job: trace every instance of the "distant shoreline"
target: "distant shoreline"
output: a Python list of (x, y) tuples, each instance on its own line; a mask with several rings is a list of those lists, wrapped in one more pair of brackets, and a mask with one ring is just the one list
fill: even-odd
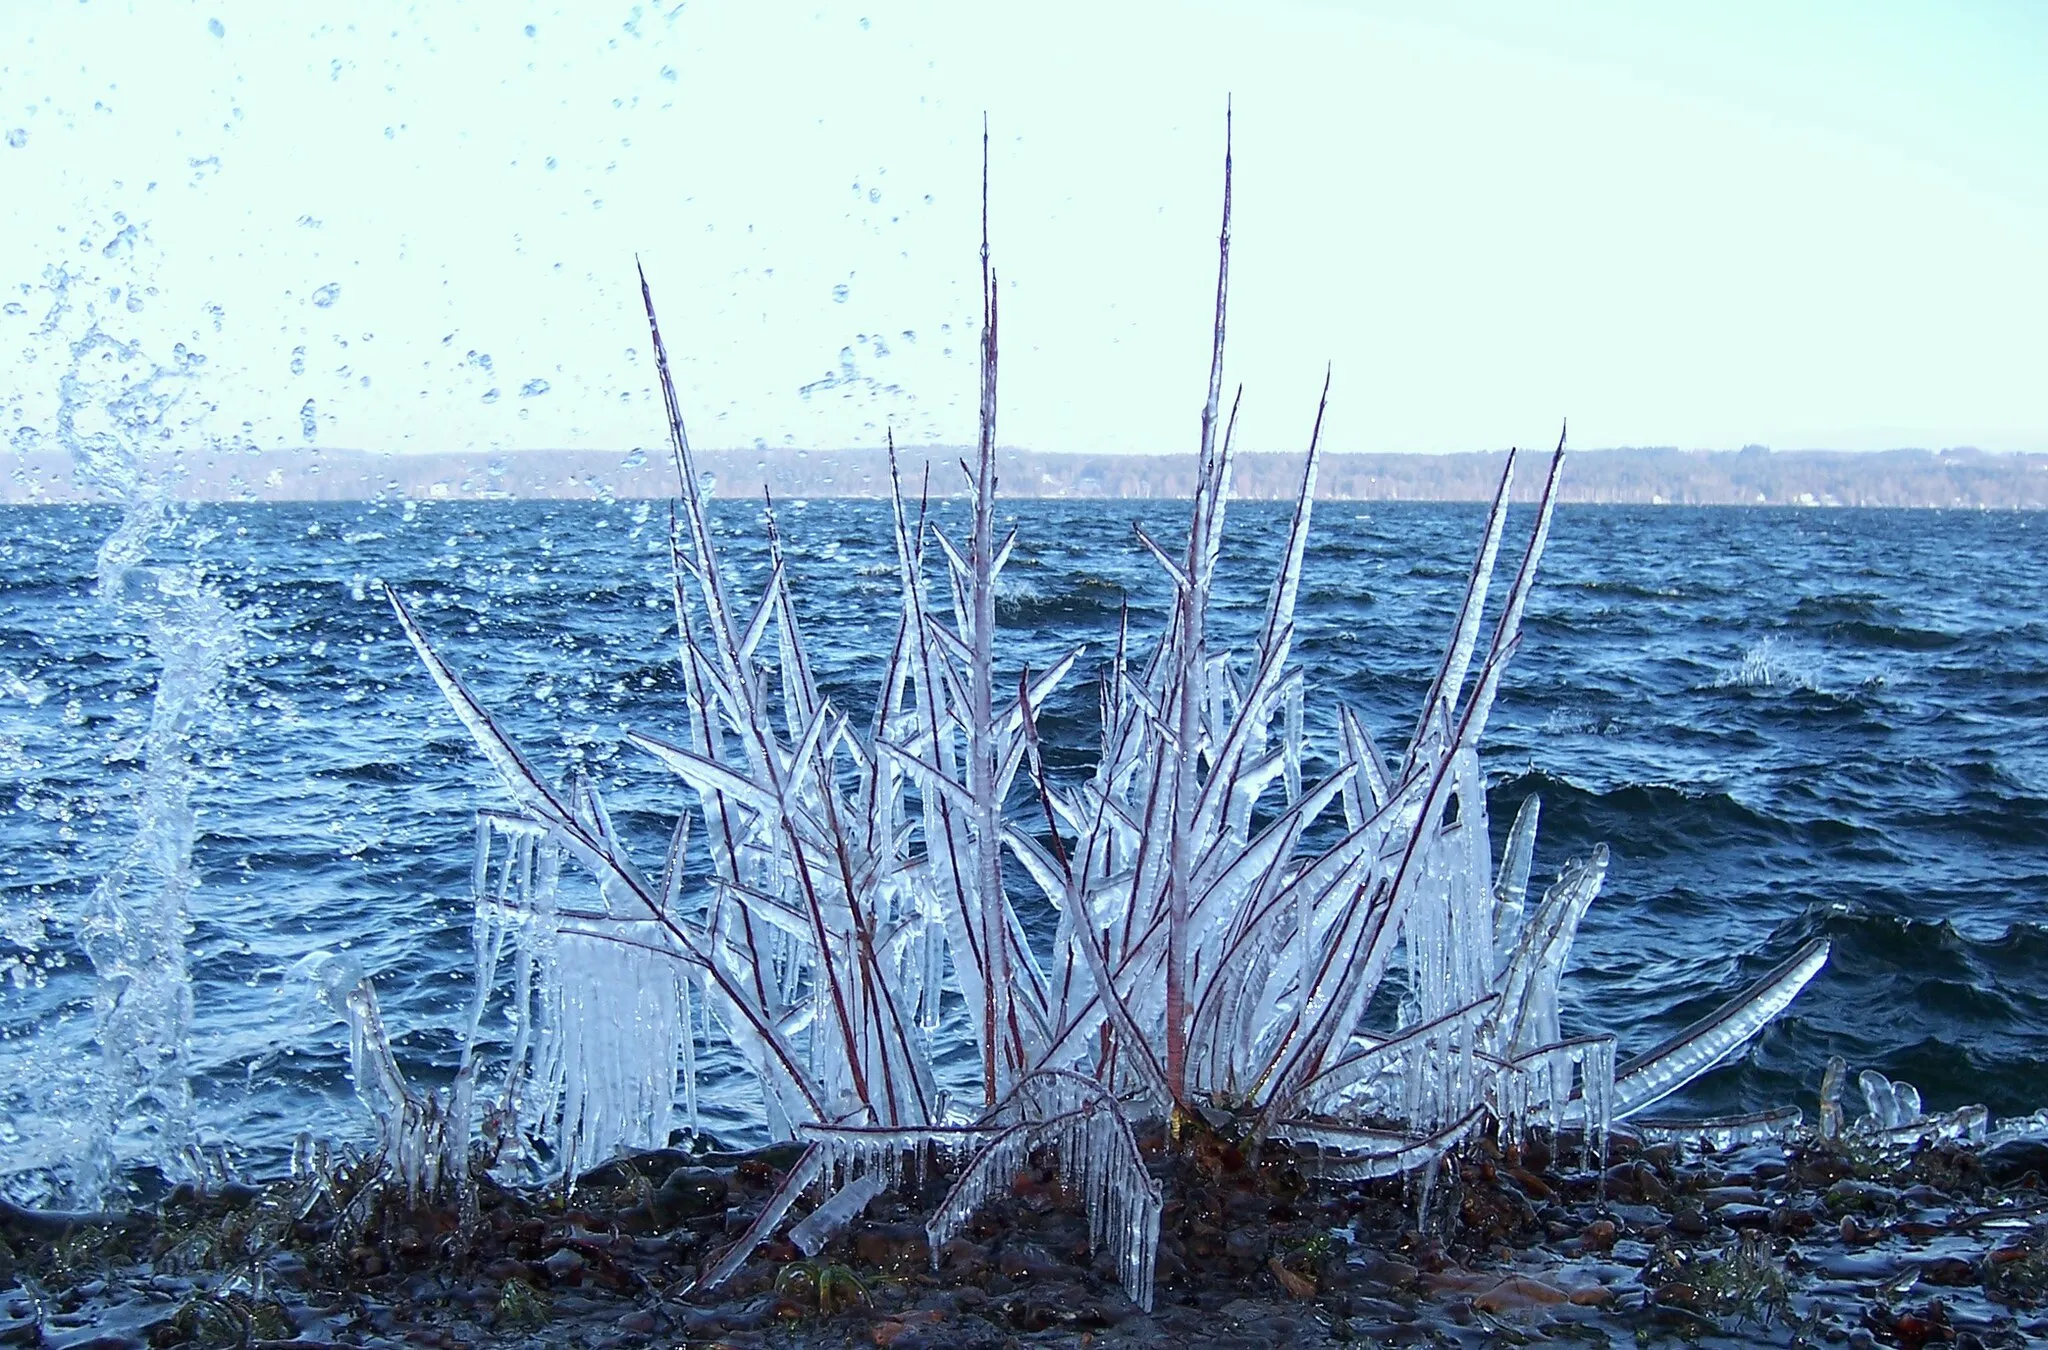
[[(1566, 503), (2048, 510), (2048, 454), (1906, 449), (1879, 452), (1773, 451), (1751, 446), (1738, 452), (1632, 448), (1575, 452), (1568, 460), (1561, 499)], [(661, 499), (675, 495), (674, 471), (665, 450), (402, 453), (312, 450), (219, 451), (176, 459), (176, 496), (189, 501), (312, 502), (387, 499)], [(1000, 491), (1013, 499), (1174, 499), (1188, 496), (1195, 472), (1192, 456), (1004, 451)], [(1321, 465), (1316, 496), (1325, 501), (1484, 501), (1497, 485), (1505, 451), (1442, 454), (1326, 454)], [(700, 468), (718, 478), (718, 496), (759, 498), (765, 488), (779, 498), (886, 498), (890, 479), (884, 451), (713, 450), (699, 453)], [(94, 500), (75, 485), (67, 457), (41, 449), (11, 452), (8, 473), (0, 477), (0, 504), (61, 504)], [(1243, 454), (1237, 459), (1233, 493), (1246, 500), (1289, 499), (1299, 490), (1300, 454)], [(955, 495), (962, 447), (899, 448), (898, 459), (906, 496), (917, 496), (928, 468), (933, 496)], [(1534, 497), (1541, 453), (1520, 473), (1516, 497)]]

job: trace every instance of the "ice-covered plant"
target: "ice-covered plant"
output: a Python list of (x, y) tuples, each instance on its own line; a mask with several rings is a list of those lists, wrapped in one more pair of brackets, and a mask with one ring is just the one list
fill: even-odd
[[(934, 1252), (1033, 1155), (1054, 1155), (1136, 1302), (1149, 1307), (1162, 1196), (1133, 1125), (1163, 1117), (1171, 1141), (1194, 1116), (1317, 1147), (1330, 1172), (1368, 1177), (1429, 1165), (1481, 1127), (1513, 1140), (1531, 1126), (1578, 1127), (1597, 1145), (1610, 1124), (1679, 1088), (1746, 1042), (1819, 971), (1827, 949), (1817, 942), (1708, 1020), (1617, 1069), (1612, 1035), (1566, 1036), (1558, 990), (1577, 925), (1605, 875), (1605, 849), (1570, 864), (1528, 913), (1537, 803), (1526, 802), (1494, 867), (1478, 745), (1513, 650), (1552, 518), (1564, 448), (1552, 454), (1523, 556), (1481, 645), (1517, 457), (1510, 455), (1443, 658), (1402, 757), (1386, 760), (1351, 709), (1335, 711), (1334, 755), (1309, 754), (1306, 680), (1291, 651), (1320, 452), (1320, 406), (1279, 565), (1249, 647), (1225, 649), (1211, 620), (1236, 448), (1222, 402), (1230, 243), (1230, 162), (1226, 151), (1213, 341), (1188, 537), (1175, 548), (1138, 533), (1174, 589), (1166, 628), (1148, 643), (1124, 626), (1102, 672), (1100, 751), (1092, 772), (1073, 784), (1052, 781), (1038, 752), (1037, 713), (1082, 653), (1035, 674), (1003, 665), (994, 598), (1013, 541), (996, 530), (997, 292), (987, 244), (985, 142), (980, 416), (966, 537), (954, 540), (891, 480), (901, 603), (873, 707), (860, 726), (817, 687), (771, 507), (769, 577), (759, 596), (743, 597), (721, 564), (650, 291), (641, 281), (679, 479), (670, 551), (686, 725), (630, 737), (693, 791), (657, 874), (631, 860), (594, 785), (547, 782), (446, 664), (395, 591), (390, 600), (428, 670), (505, 785), (515, 810), (479, 814), (475, 891), (479, 991), (509, 982), (518, 1027), (484, 1123), (499, 1161), (569, 1178), (619, 1149), (666, 1145), (679, 1107), (694, 1127), (696, 1014), (719, 1026), (759, 1077), (770, 1131), (808, 1144), (781, 1188), (703, 1282), (726, 1279), (815, 1186), (821, 1197), (791, 1234), (811, 1254), (891, 1183), (946, 1156), (952, 1187), (928, 1226)], [(934, 1073), (934, 1038), (945, 997), (958, 996), (978, 1052), (978, 1092), (948, 1102)], [(1007, 853), (1059, 913), (1051, 945), (1035, 948), (1004, 883)], [(1370, 1016), (1395, 971), (1401, 1012), (1390, 1027)], [(468, 1080), (445, 1129), (469, 1139)], [(561, 885), (564, 860), (595, 880), (579, 898)], [(691, 870), (693, 829), (710, 866)]]

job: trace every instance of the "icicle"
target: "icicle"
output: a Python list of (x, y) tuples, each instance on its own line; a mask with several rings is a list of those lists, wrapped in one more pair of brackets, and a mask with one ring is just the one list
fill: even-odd
[(771, 1194), (756, 1218), (713, 1267), (704, 1273), (691, 1290), (716, 1288), (729, 1280), (778, 1225), (799, 1196), (819, 1178), (830, 1160), (830, 1151), (826, 1146), (814, 1143), (806, 1149), (778, 1188)]
[(1893, 1130), (1906, 1123), (1890, 1080), (1876, 1070), (1866, 1069), (1859, 1074), (1858, 1083), (1869, 1114), (1868, 1121), (1872, 1128), (1882, 1131)]
[(1819, 1109), (1818, 1134), (1824, 1140), (1837, 1140), (1843, 1132), (1844, 1120), (1841, 1104), (1843, 1082), (1847, 1073), (1847, 1065), (1842, 1056), (1831, 1056), (1825, 1067), (1819, 1091)]
[(881, 1171), (867, 1171), (845, 1184), (807, 1216), (789, 1229), (789, 1239), (808, 1257), (815, 1257), (835, 1233), (842, 1229), (887, 1188), (887, 1176)]
[(1494, 890), (1495, 970), (1506, 971), (1520, 938), (1527, 889), (1532, 866), (1541, 805), (1540, 795), (1532, 793), (1524, 799), (1511, 826)]

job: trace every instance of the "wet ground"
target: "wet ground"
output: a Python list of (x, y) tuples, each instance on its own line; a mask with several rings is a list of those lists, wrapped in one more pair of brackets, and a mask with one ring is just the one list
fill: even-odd
[(1154, 1309), (1136, 1309), (1050, 1166), (1030, 1168), (932, 1261), (923, 1224), (946, 1184), (939, 1175), (882, 1195), (859, 1222), (808, 1261), (783, 1239), (768, 1242), (723, 1289), (692, 1291), (700, 1271), (759, 1211), (795, 1150), (659, 1152), (614, 1162), (583, 1178), (573, 1192), (511, 1192), (481, 1181), (467, 1204), (408, 1204), (369, 1162), (327, 1164), (292, 1182), (184, 1187), (125, 1214), (71, 1215), (0, 1208), (0, 1344), (98, 1350), (140, 1346), (708, 1346), (1079, 1347), (1504, 1346), (1566, 1341), (1592, 1345), (2028, 1346), (2048, 1341), (2048, 1143), (2021, 1139), (1984, 1152), (1950, 1144), (1893, 1152), (1809, 1138), (1705, 1156), (1616, 1136), (1605, 1169), (1536, 1143), (1509, 1157), (1480, 1148), (1445, 1166), (1433, 1183), (1319, 1181), (1315, 1159), (1268, 1146), (1257, 1158), (1214, 1138), (1154, 1164), (1167, 1189)]

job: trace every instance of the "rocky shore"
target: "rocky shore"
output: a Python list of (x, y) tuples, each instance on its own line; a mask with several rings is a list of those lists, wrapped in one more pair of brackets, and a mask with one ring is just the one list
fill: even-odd
[(1569, 1140), (1504, 1156), (1480, 1147), (1444, 1164), (1435, 1179), (1350, 1183), (1318, 1178), (1316, 1157), (1203, 1137), (1169, 1157), (1154, 1132), (1155, 1170), (1168, 1187), (1153, 1311), (1134, 1308), (1050, 1168), (1030, 1168), (932, 1261), (923, 1224), (945, 1183), (936, 1173), (886, 1194), (811, 1259), (781, 1238), (770, 1242), (722, 1289), (692, 1291), (701, 1268), (747, 1225), (796, 1155), (790, 1147), (731, 1154), (707, 1147), (634, 1155), (584, 1175), (572, 1191), (513, 1192), (480, 1179), (462, 1202), (411, 1204), (372, 1160), (322, 1164), (287, 1182), (181, 1187), (124, 1213), (72, 1214), (0, 1206), (0, 1345), (95, 1350), (142, 1346), (471, 1346), (994, 1347), (1516, 1345), (1569, 1341), (1591, 1345), (2023, 1346), (2048, 1344), (2048, 1144), (2024, 1139), (1986, 1150), (1943, 1144), (1894, 1153), (1802, 1138), (1706, 1155), (1616, 1134), (1603, 1171)]

